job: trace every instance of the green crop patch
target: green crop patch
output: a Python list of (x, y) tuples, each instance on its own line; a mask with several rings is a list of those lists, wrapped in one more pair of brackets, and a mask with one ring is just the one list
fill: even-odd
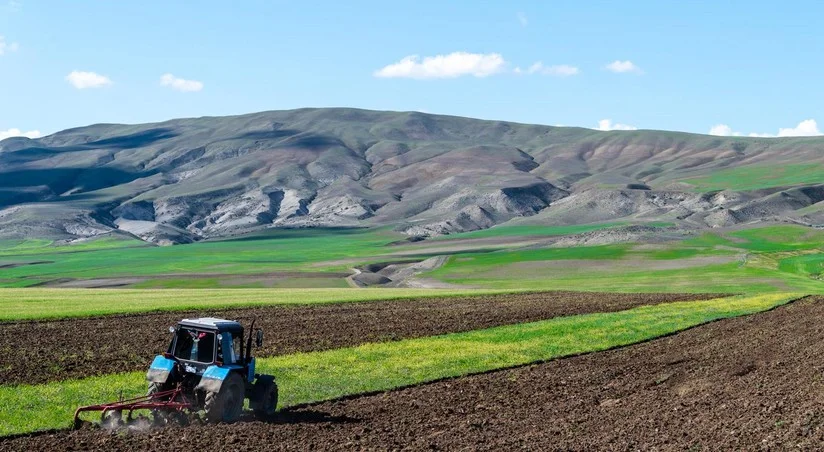
[[(604, 350), (647, 340), (714, 320), (764, 311), (798, 298), (795, 294), (773, 294), (702, 301), (669, 303), (616, 312), (563, 317), (549, 320), (439, 336), (384, 343), (367, 344), (356, 347), (259, 359), (259, 370), (276, 376), (280, 385), (281, 407), (367, 392), (378, 391), (573, 355)], [(79, 405), (97, 403), (123, 396), (135, 396), (145, 392), (144, 373), (137, 372), (38, 385), (0, 386), (0, 436), (69, 426), (74, 409)]]
[(518, 290), (428, 289), (377, 288), (373, 289), (334, 288), (328, 289), (302, 289), (298, 288), (282, 289), (127, 289), (118, 290), (98, 289), (52, 289), (26, 288), (22, 289), (0, 289), (0, 321), (27, 320), (84, 317), (102, 315), (191, 310), (238, 308), (243, 307), (297, 305), (407, 299), (425, 297), (443, 297), (518, 292)]
[[(21, 265), (11, 268), (0, 268), (0, 286), (20, 285), (2, 281), (29, 281), (33, 284), (43, 280), (63, 278), (103, 278), (135, 276), (205, 274), (231, 275), (289, 271), (347, 271), (351, 264), (335, 262), (377, 255), (386, 252), (385, 245), (401, 238), (400, 234), (381, 228), (375, 229), (319, 229), (281, 230), (227, 240), (199, 242), (192, 244), (161, 247), (143, 246), (125, 249), (122, 245), (136, 242), (107, 242), (92, 246), (94, 242), (58, 247), (45, 245), (38, 247), (10, 247), (0, 252), (0, 263), (24, 263), (34, 261), (43, 262), (37, 265)], [(333, 264), (317, 266), (325, 261)]]
[(29, 239), (17, 241), (7, 240), (0, 241), (0, 260), (5, 257), (16, 256), (35, 256), (47, 254), (77, 253), (87, 251), (128, 248), (131, 247), (151, 247), (153, 246), (140, 240), (119, 236), (106, 235), (98, 238), (67, 244), (56, 245), (53, 241), (41, 239)]
[(695, 187), (697, 191), (706, 192), (710, 191), (725, 190), (747, 191), (773, 187), (788, 186), (815, 183), (820, 183), (824, 178), (824, 165), (816, 163), (796, 164), (763, 166), (751, 165), (715, 171), (705, 176), (681, 180)]
[(466, 253), (453, 255), (443, 266), (424, 275), (447, 283), (473, 287), (542, 290), (577, 290), (623, 292), (699, 292), (762, 293), (792, 291), (824, 293), (824, 282), (815, 257), (797, 257), (824, 253), (824, 231), (796, 225), (755, 227), (724, 233), (705, 233), (693, 238), (657, 244), (622, 244), (560, 248), (534, 248), (514, 250), (502, 250), (481, 254)]
[(449, 264), (441, 269), (434, 271), (428, 274), (436, 277), (449, 273), (458, 272), (468, 274), (498, 266), (520, 262), (566, 260), (611, 260), (618, 259), (624, 256), (630, 247), (626, 245), (607, 245), (603, 246), (560, 248), (544, 248), (510, 251), (500, 251), (481, 254), (459, 254), (451, 258)]
[(785, 272), (798, 274), (811, 277), (816, 280), (824, 281), (824, 253), (809, 254), (791, 257), (780, 260), (779, 265), (779, 269)]
[(727, 234), (731, 237), (744, 241), (744, 243), (736, 243), (735, 246), (752, 251), (766, 252), (798, 251), (824, 248), (824, 230), (811, 229), (807, 227), (792, 225), (794, 226), (776, 226), (753, 228)]

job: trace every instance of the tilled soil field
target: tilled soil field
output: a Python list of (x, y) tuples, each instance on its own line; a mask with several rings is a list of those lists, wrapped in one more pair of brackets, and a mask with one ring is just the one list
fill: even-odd
[(422, 449), (449, 450), (770, 450), (783, 449), (822, 450), (824, 442), (824, 297), (810, 298), (765, 313), (715, 322), (664, 338), (624, 348), (366, 396), (311, 405), (282, 412), (271, 423), (243, 422), (232, 425), (176, 427), (140, 433), (114, 433), (92, 430), (37, 435), (1, 441), (0, 450), (172, 450), (185, 444), (188, 449), (240, 450), (273, 449), (307, 450)]
[(254, 317), (266, 333), (264, 347), (255, 354), (265, 356), (338, 348), (369, 342), (386, 341), (464, 331), (585, 313), (617, 311), (648, 304), (715, 298), (724, 295), (668, 294), (619, 294), (560, 292), (475, 297), (443, 298), (289, 307), (272, 307), (201, 312), (182, 312), (15, 323), (0, 323), (0, 333), (4, 339), (0, 343), (0, 384), (38, 383), (126, 371), (145, 370), (154, 355), (166, 349), (169, 340), (168, 327), (183, 318), (215, 316), (239, 320), (247, 325)]

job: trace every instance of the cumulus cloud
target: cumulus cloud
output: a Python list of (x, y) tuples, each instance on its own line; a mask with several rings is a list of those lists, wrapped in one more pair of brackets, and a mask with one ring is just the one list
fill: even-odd
[(629, 60), (622, 61), (618, 60), (613, 62), (606, 65), (605, 68), (610, 71), (616, 73), (629, 73), (642, 74), (643, 72), (640, 67), (639, 67)]
[[(746, 136), (753, 137), (760, 137), (764, 138), (773, 137), (790, 137), (819, 136), (824, 135), (818, 128), (817, 123), (814, 119), (808, 119), (800, 122), (796, 127), (784, 128), (779, 128), (778, 134), (762, 133), (750, 133)], [(710, 135), (721, 136), (744, 136), (742, 132), (734, 131), (730, 126), (723, 124), (719, 124), (712, 127), (709, 132)]]
[(780, 128), (778, 134), (779, 137), (788, 137), (811, 136), (818, 136), (822, 135), (821, 131), (818, 129), (817, 122), (813, 119), (809, 119), (802, 121), (794, 128)]
[(169, 87), (175, 90), (183, 92), (194, 92), (201, 91), (205, 85), (202, 82), (194, 80), (187, 80), (182, 78), (176, 77), (173, 74), (167, 73), (161, 76), (160, 81), (161, 86)]
[(622, 130), (626, 131), (631, 130), (637, 130), (637, 127), (631, 125), (616, 123), (613, 124), (611, 119), (603, 119), (598, 121), (598, 125), (597, 130), (604, 131)]
[(0, 57), (8, 53), (16, 52), (19, 48), (19, 44), (16, 42), (7, 42), (4, 36), (0, 35)]
[(417, 55), (408, 56), (393, 64), (388, 65), (375, 72), (374, 76), (381, 78), (402, 78), (425, 79), (454, 78), (470, 75), (477, 77), (485, 77), (499, 73), (504, 70), (506, 63), (503, 57), (497, 53), (482, 54), (463, 52), (454, 52), (447, 55), (440, 55), (421, 58)]
[(41, 137), (42, 135), (39, 131), (35, 130), (29, 131), (24, 132), (16, 128), (12, 128), (7, 130), (0, 130), (0, 141), (12, 137), (23, 137), (32, 138), (32, 139)]
[(517, 18), (520, 23), (522, 27), (526, 27), (528, 24), (528, 19), (525, 13), (521, 12), (517, 12)]
[(720, 136), (741, 136), (741, 132), (734, 132), (731, 127), (725, 124), (717, 124), (710, 128), (709, 135)]
[(111, 85), (114, 83), (107, 77), (94, 72), (78, 71), (73, 71), (66, 76), (66, 80), (77, 89), (97, 88)]
[(560, 65), (546, 66), (540, 61), (533, 64), (528, 68), (524, 70), (519, 67), (517, 67), (512, 71), (517, 74), (536, 74), (557, 76), (564, 77), (580, 74), (580, 69), (577, 67), (569, 65)]

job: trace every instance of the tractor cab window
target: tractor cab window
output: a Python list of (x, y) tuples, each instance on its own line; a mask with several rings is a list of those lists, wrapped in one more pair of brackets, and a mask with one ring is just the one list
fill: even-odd
[(215, 334), (211, 332), (206, 332), (180, 327), (177, 332), (177, 337), (175, 343), (174, 356), (180, 359), (206, 363), (210, 363), (214, 361), (215, 343)]
[(222, 361), (226, 364), (234, 364), (239, 363), (241, 359), (240, 354), (240, 345), (241, 339), (233, 337), (232, 333), (227, 331), (220, 334), (220, 342), (218, 352), (218, 359)]

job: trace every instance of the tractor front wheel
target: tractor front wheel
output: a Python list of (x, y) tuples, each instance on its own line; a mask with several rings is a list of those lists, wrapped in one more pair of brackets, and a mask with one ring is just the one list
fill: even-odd
[(157, 393), (167, 391), (171, 389), (170, 385), (165, 383), (161, 383), (151, 382), (148, 387), (147, 395), (152, 396)]
[[(148, 387), (147, 396), (153, 396), (158, 393), (167, 391), (171, 389), (171, 385), (165, 383), (161, 383), (151, 382)], [(150, 412), (152, 416), (153, 421), (158, 425), (162, 425), (168, 422), (168, 414), (165, 410), (155, 409), (151, 409)]]
[(223, 422), (230, 423), (235, 421), (241, 416), (244, 400), (244, 384), (242, 378), (236, 373), (231, 373), (222, 384), (219, 392), (207, 392), (204, 406), (206, 413), (206, 417), (209, 422)]

